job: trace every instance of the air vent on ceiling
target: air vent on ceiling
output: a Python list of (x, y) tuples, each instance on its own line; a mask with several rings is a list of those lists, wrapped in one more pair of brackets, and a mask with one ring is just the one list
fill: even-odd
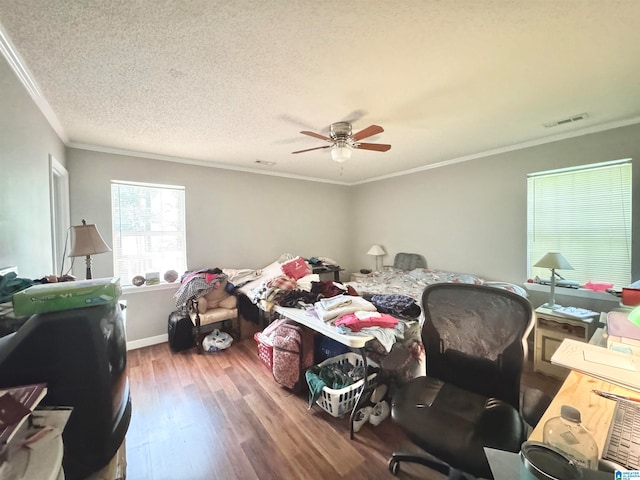
[(579, 121), (588, 118), (588, 114), (586, 113), (582, 113), (577, 115), (576, 115), (560, 120), (553, 122), (543, 124), (544, 127), (549, 128), (553, 127), (567, 124)]

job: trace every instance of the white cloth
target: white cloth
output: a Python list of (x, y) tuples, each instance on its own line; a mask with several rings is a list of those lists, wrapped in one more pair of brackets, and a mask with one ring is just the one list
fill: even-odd
[[(317, 316), (322, 320), (326, 322), (333, 320), (345, 315), (359, 311), (377, 311), (377, 310), (374, 304), (359, 296), (348, 296), (341, 295), (326, 299), (322, 299), (314, 304)], [(328, 302), (323, 302), (325, 300)]]

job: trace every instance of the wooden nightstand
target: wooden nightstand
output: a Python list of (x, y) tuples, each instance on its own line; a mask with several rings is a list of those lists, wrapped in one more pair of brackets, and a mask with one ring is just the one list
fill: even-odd
[(534, 345), (534, 371), (544, 373), (557, 378), (564, 379), (569, 373), (568, 369), (550, 363), (551, 357), (565, 338), (568, 338), (588, 343), (597, 327), (599, 321), (597, 316), (584, 319), (577, 319), (555, 314), (551, 309), (540, 307), (535, 310), (536, 315)]
[(318, 274), (321, 281), (326, 280), (332, 280), (338, 282), (340, 281), (340, 272), (344, 270), (340, 266), (336, 265), (326, 265), (322, 266), (314, 266), (311, 273)]

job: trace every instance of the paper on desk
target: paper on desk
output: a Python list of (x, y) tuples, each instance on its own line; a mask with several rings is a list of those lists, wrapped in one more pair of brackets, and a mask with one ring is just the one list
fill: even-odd
[(591, 351), (587, 350), (583, 351), (584, 358), (587, 362), (591, 362), (610, 367), (623, 369), (631, 371), (638, 371), (631, 358), (626, 356), (610, 355), (609, 350), (603, 349), (603, 351)]
[(591, 376), (640, 392), (640, 358), (593, 345), (565, 338), (551, 358), (551, 363), (557, 365), (584, 373)]

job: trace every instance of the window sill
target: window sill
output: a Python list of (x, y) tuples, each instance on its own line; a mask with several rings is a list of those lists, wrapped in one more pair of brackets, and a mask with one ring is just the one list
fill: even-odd
[[(555, 295), (565, 295), (580, 298), (584, 298), (596, 300), (602, 300), (620, 302), (620, 298), (607, 292), (601, 292), (580, 288), (577, 289), (564, 287), (555, 286)], [(550, 289), (550, 285), (545, 285), (534, 283), (525, 282), (524, 286), (528, 291), (549, 293)]]
[(170, 289), (177, 290), (181, 284), (178, 282), (171, 283), (163, 282), (155, 285), (144, 285), (140, 286), (130, 285), (126, 285), (122, 287), (122, 292), (127, 295), (132, 294), (142, 293), (161, 290), (168, 290)]

